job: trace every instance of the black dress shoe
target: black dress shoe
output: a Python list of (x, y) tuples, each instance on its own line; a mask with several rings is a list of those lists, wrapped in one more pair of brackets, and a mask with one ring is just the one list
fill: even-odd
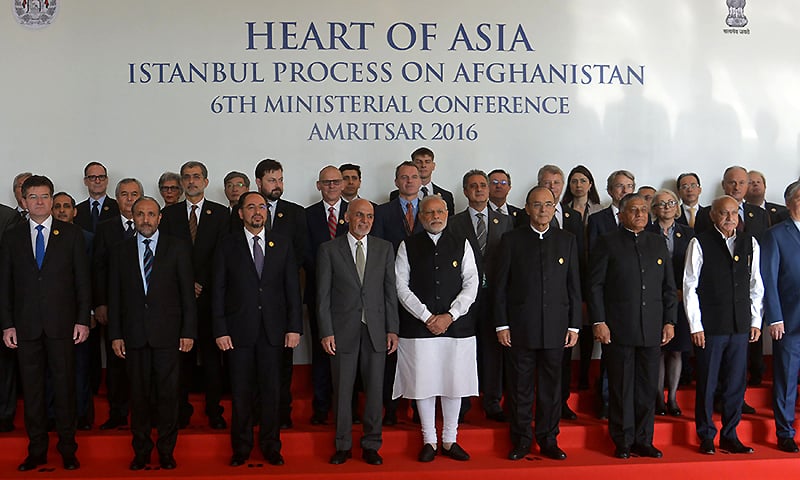
[(357, 425), (362, 423), (360, 416), (356, 415), (358, 414), (353, 414), (352, 417), (352, 423), (355, 425)]
[(799, 450), (797, 445), (792, 438), (778, 438), (778, 449), (785, 452), (792, 453), (797, 453)]
[(227, 424), (225, 420), (221, 415), (216, 415), (218, 416), (209, 417), (209, 425), (211, 429), (218, 430), (223, 430), (227, 428)]
[(99, 426), (99, 430), (106, 430), (115, 429), (119, 427), (127, 425), (127, 417), (118, 417), (112, 416), (104, 423)]
[(56, 424), (55, 419), (48, 419), (46, 423), (46, 428), (48, 432), (55, 432), (56, 430)]
[(755, 414), (756, 412), (755, 408), (754, 408), (745, 402), (743, 402), (741, 410), (742, 415), (743, 414)]
[(540, 450), (541, 455), (551, 459), (558, 460), (565, 460), (567, 457), (566, 453), (556, 445), (548, 447), (542, 448)]
[(630, 448), (622, 447), (616, 447), (614, 454), (615, 457), (621, 459), (626, 459), (630, 458)]
[(466, 461), (470, 459), (469, 455), (461, 446), (456, 443), (453, 443), (449, 450), (444, 448), (443, 447), (441, 451), (442, 455), (449, 457), (455, 460), (462, 461)]
[(631, 449), (631, 451), (640, 457), (658, 458), (662, 458), (663, 455), (662, 452), (651, 444), (647, 445), (634, 445)]
[(28, 456), (18, 467), (18, 471), (28, 471), (33, 470), (42, 465), (46, 464), (47, 462), (46, 458), (40, 458)]
[(282, 420), (279, 426), (280, 430), (284, 430), (293, 428), (293, 423), (290, 418), (286, 420)]
[(362, 452), (362, 457), (367, 464), (374, 465), (382, 465), (383, 461), (382, 457), (378, 454), (377, 450), (371, 449), (364, 449)]
[(519, 460), (525, 458), (530, 452), (530, 446), (520, 445), (522, 446), (517, 446), (512, 449), (508, 456), (509, 460)]
[(78, 417), (76, 427), (78, 430), (87, 431), (91, 430), (92, 426), (91, 422), (90, 422), (86, 416), (80, 416), (82, 417)]
[(603, 403), (600, 408), (598, 412), (598, 419), (603, 420), (607, 420), (608, 418), (608, 411), (609, 407), (608, 403)]
[(284, 465), (284, 459), (279, 451), (273, 451), (268, 453), (265, 457), (267, 461), (270, 465), (277, 466)]
[(420, 452), (418, 456), (418, 461), (423, 462), (430, 462), (434, 460), (436, 455), (437, 455), (437, 451), (435, 447), (431, 444), (425, 444)]
[(9, 419), (5, 418), (7, 419), (0, 419), (0, 433), (4, 433), (11, 432), (15, 429), (15, 427), (13, 423), (13, 419)]
[(700, 453), (710, 455), (714, 455), (716, 451), (712, 439), (705, 439), (701, 441), (699, 449)]
[(748, 446), (743, 445), (738, 439), (732, 440), (720, 439), (720, 443), (719, 446), (721, 450), (725, 450), (733, 454), (750, 454), (754, 452), (754, 449)]
[(562, 406), (561, 419), (568, 420), (575, 420), (577, 419), (577, 415), (565, 402)]
[(396, 413), (386, 413), (383, 419), (382, 425), (386, 426), (395, 426), (397, 423), (397, 418)]
[(75, 455), (68, 455), (63, 457), (63, 466), (65, 470), (75, 470), (79, 468), (80, 464), (78, 460)]
[(674, 417), (678, 417), (682, 416), (682, 412), (680, 408), (676, 405), (672, 406), (668, 406), (667, 408), (667, 412), (670, 416)]
[(229, 465), (233, 467), (237, 467), (245, 464), (248, 460), (248, 456), (243, 454), (233, 454), (230, 461)]
[(660, 416), (665, 416), (667, 412), (666, 407), (664, 404), (657, 404), (655, 408), (655, 415)]
[(159, 461), (161, 469), (170, 470), (175, 469), (177, 465), (174, 456), (170, 454), (166, 455), (159, 455)]
[(327, 415), (322, 413), (314, 413), (311, 418), (310, 423), (313, 425), (326, 425), (327, 423)]
[(347, 460), (351, 458), (352, 456), (351, 450), (337, 450), (331, 458), (330, 457), (329, 463), (335, 465), (344, 464)]
[(487, 413), (486, 416), (487, 419), (497, 422), (507, 422), (507, 418), (504, 412), (502, 410), (494, 413)]
[(145, 457), (141, 457), (137, 455), (133, 459), (130, 463), (129, 468), (130, 470), (135, 471), (141, 470), (145, 468), (147, 464), (147, 460)]

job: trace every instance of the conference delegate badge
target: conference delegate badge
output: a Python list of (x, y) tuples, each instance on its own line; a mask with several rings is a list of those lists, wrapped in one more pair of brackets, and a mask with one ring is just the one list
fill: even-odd
[(739, 260), (739, 256), (737, 255), (734, 256), (734, 261), (738, 262)]
[(683, 235), (679, 232), (675, 232), (677, 233), (675, 234), (677, 238), (681, 238), (682, 236)]
[(284, 216), (283, 213), (284, 212), (278, 212), (277, 215), (278, 218), (282, 218)]
[(663, 261), (661, 258), (658, 258), (657, 260), (657, 264), (660, 265), (662, 265)]
[(211, 215), (212, 213), (212, 212), (210, 209), (205, 211), (206, 215)]
[(53, 230), (53, 234), (54, 236), (58, 236), (60, 233), (60, 231), (56, 229), (57, 230)]
[(273, 241), (269, 241), (268, 244), (269, 247), (274, 247), (275, 245)]
[(564, 259), (565, 258), (561, 257), (558, 259), (558, 263), (562, 265), (564, 264)]
[(458, 267), (458, 261), (456, 260), (455, 259), (452, 263), (453, 267), (456, 268)]
[(494, 218), (493, 221), (494, 224), (498, 224), (499, 222), (500, 221), (496, 218)]

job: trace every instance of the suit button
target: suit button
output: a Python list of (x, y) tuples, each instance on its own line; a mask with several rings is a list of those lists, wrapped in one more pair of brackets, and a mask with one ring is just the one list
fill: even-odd
[(435, 283), (436, 285), (440, 285), (440, 281), (437, 280)]
[(436, 298), (436, 300), (440, 300), (441, 298), (441, 297), (437, 295)]
[(148, 309), (149, 307), (147, 303), (145, 303), (144, 306), (145, 309)]
[(438, 270), (439, 268), (439, 266), (435, 266), (435, 270)]
[(259, 288), (259, 291), (260, 293), (263, 292), (263, 288)]
[(260, 306), (259, 304), (258, 309), (261, 310), (262, 308), (261, 304)]
[(642, 290), (646, 290), (646, 285), (642, 285)]
[(643, 307), (646, 306), (646, 302), (643, 301), (642, 304)]

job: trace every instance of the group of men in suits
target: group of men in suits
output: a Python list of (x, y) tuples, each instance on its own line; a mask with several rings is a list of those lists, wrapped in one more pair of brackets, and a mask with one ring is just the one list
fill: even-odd
[[(322, 199), (306, 208), (283, 199), (283, 166), (268, 158), (255, 167), (255, 192), (246, 173), (232, 172), (224, 179), (228, 208), (205, 198), (209, 172), (200, 161), (182, 165), (178, 184), (186, 199), (161, 209), (136, 179), (125, 178), (116, 185), (116, 201), (107, 195), (108, 175), (104, 165), (91, 161), (83, 171), (89, 198), (73, 207), (76, 227), (53, 218), (54, 191), (47, 178), (23, 173), (14, 180), (18, 209), (0, 209), (0, 225), (13, 226), (3, 241), (3, 294), (4, 365), (24, 355), (20, 370), (44, 368), (41, 358), (71, 357), (54, 369), (55, 423), (65, 467), (78, 468), (74, 429), (92, 422), (67, 399), (76, 398), (75, 345), (89, 339), (97, 355), (102, 337), (106, 340), (110, 418), (100, 428), (124, 426), (130, 409), (134, 454), (131, 469), (145, 468), (156, 446), (162, 468), (175, 468), (174, 450), (178, 428), (187, 425), (192, 412), (187, 396), (196, 365), (202, 365), (206, 415), (212, 428), (227, 428), (220, 401), (227, 362), (233, 396), (231, 466), (245, 464), (254, 446), (252, 426), (260, 422), (259, 448), (270, 464), (282, 465), (279, 430), (291, 427), (292, 352), (303, 332), (299, 268), (306, 273), (305, 295), (312, 335), (313, 424), (325, 424), (334, 409), (337, 435), (331, 463), (340, 464), (352, 456), (351, 424), (363, 420), (362, 457), (369, 464), (380, 464), (381, 426), (397, 423), (396, 379), (408, 373), (408, 364), (397, 370), (398, 356), (426, 335), (475, 339), (476, 369), (486, 417), (500, 422), (511, 416), (512, 459), (524, 458), (535, 440), (547, 458), (567, 458), (557, 444), (558, 420), (576, 418), (568, 405), (572, 352), (581, 324), (581, 279), (588, 283), (588, 305), (595, 339), (602, 344), (608, 381), (600, 409), (608, 418), (617, 457), (662, 455), (652, 444), (654, 356), (673, 333), (676, 288), (669, 259), (658, 239), (644, 231), (649, 221), (647, 200), (636, 193), (633, 173), (615, 170), (606, 181), (612, 205), (589, 217), (586, 233), (581, 215), (560, 201), (566, 178), (553, 164), (542, 167), (522, 209), (507, 204), (512, 179), (507, 171), (468, 171), (461, 184), (469, 207), (455, 215), (453, 195), (432, 182), (435, 153), (423, 146), (397, 167), (390, 201), (380, 205), (358, 198), (361, 170), (354, 164), (322, 168), (316, 185)], [(793, 451), (791, 371), (800, 367), (794, 342), (792, 303), (784, 292), (796, 268), (784, 250), (794, 246), (792, 202), (800, 204), (800, 187), (785, 192), (788, 209), (764, 202), (765, 178), (759, 173), (732, 166), (724, 172), (722, 187), (727, 196), (702, 209), (697, 202), (701, 189), (697, 174), (682, 174), (676, 182), (684, 220), (699, 232), (694, 254), (696, 283), (689, 293), (705, 313), (690, 323), (698, 357), (698, 433), (703, 453), (714, 453), (710, 405), (722, 357), (724, 372), (722, 448), (735, 453), (752, 452), (734, 435), (744, 397), (744, 375), (736, 371), (750, 343), (750, 384), (759, 384), (764, 369), (760, 354), (759, 264), (764, 264), (766, 318), (782, 361), (783, 391), (776, 373), (776, 421), (781, 449)], [(437, 269), (427, 273), (428, 238), (442, 252), (462, 241), (476, 271), (476, 293), (464, 312), (454, 309), (459, 289), (452, 285), (450, 301), (430, 300), (422, 279), (437, 281)], [(442, 448), (431, 435), (431, 408), (417, 387), (400, 391), (420, 400), (424, 442), (419, 460), (431, 461), (438, 452), (463, 461), (470, 457), (455, 441), (452, 399), (457, 399), (459, 421), (469, 405), (464, 393), (448, 399)], [(45, 402), (35, 373), (22, 375), (30, 449), (21, 471), (46, 463), (46, 415), (39, 416)], [(31, 310), (28, 296), (46, 287), (47, 271), (72, 265), (70, 289), (63, 290), (76, 314), (51, 325), (46, 302)], [(403, 244), (403, 280), (417, 302), (397, 297), (396, 253)], [(710, 290), (714, 275), (742, 276), (747, 288)], [(13, 419), (13, 392), (0, 400), (0, 429)], [(176, 190), (175, 179), (166, 174), (158, 182), (164, 200)], [(722, 297), (731, 300), (732, 312), (706, 313)], [(14, 375), (0, 370), (0, 387), (11, 393)], [(356, 402), (359, 382), (367, 400), (361, 416)], [(150, 427), (157, 421), (159, 441), (150, 441)], [(442, 230), (457, 241), (438, 244)], [(530, 427), (535, 390), (536, 431)], [(759, 261), (759, 241), (767, 246), (763, 263)], [(420, 319), (419, 302), (433, 315)], [(714, 318), (735, 318), (719, 328)], [(85, 245), (94, 236), (90, 262)], [(435, 197), (447, 213), (439, 216)], [(102, 326), (88, 332), (90, 320)], [(735, 253), (724, 256), (726, 242)]]

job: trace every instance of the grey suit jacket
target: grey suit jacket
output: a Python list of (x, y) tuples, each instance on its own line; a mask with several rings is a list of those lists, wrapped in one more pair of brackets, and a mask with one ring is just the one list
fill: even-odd
[(394, 266), (394, 250), (391, 243), (373, 236), (368, 236), (366, 261), (363, 286), (359, 279), (348, 241), (348, 235), (343, 235), (320, 245), (317, 258), (317, 317), (320, 339), (335, 335), (336, 349), (344, 353), (354, 353), (359, 351), (362, 310), (364, 314), (372, 346), (376, 352), (385, 351), (387, 333), (398, 333), (399, 321)]
[(489, 208), (489, 217), (487, 220), (487, 245), (485, 253), (481, 254), (477, 238), (470, 214), (469, 209), (467, 209), (450, 218), (448, 222), (448, 228), (457, 238), (469, 240), (471, 246), (473, 251), (478, 269), (481, 276), (485, 275), (490, 276), (493, 272), (492, 270), (493, 258), (496, 254), (496, 249), (500, 242), (501, 237), (504, 233), (513, 229), (513, 221), (512, 217), (498, 213)]

